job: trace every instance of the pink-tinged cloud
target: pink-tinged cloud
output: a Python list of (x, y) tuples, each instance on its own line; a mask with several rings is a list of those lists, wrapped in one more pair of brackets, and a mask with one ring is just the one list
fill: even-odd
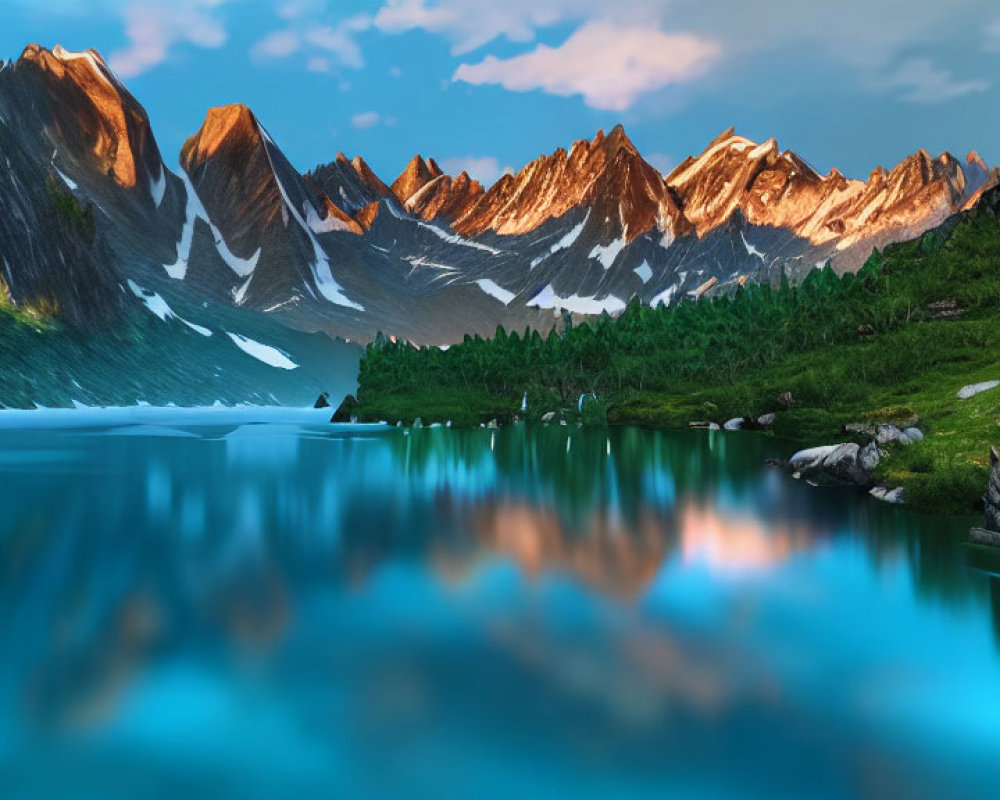
[(125, 31), (130, 45), (110, 54), (109, 61), (113, 69), (124, 78), (133, 77), (148, 71), (166, 60), (172, 47), (178, 44), (187, 43), (206, 48), (218, 48), (225, 44), (227, 36), (223, 23), (212, 13), (224, 0), (178, 0), (172, 3), (133, 3), (124, 7)]
[(608, 22), (594, 22), (583, 26), (561, 45), (554, 48), (540, 43), (533, 51), (506, 59), (489, 56), (479, 63), (459, 65), (452, 79), (476, 85), (493, 84), (518, 92), (537, 90), (560, 96), (581, 95), (586, 104), (594, 108), (621, 112), (628, 109), (640, 95), (691, 81), (700, 76), (722, 56), (722, 48), (714, 41), (688, 34), (668, 34), (652, 28), (623, 28)]

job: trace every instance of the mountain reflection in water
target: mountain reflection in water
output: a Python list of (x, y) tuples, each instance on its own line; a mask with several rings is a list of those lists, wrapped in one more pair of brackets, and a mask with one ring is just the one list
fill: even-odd
[(815, 490), (761, 466), (765, 456), (788, 454), (782, 442), (749, 434), (517, 426), (499, 431), (393, 430), (326, 426), (313, 415), (259, 424), (214, 417), (168, 424), (1, 431), (0, 517), (0, 648), (0, 795), (14, 797), (219, 796), (576, 797), (751, 796), (928, 796), (985, 789), (1000, 748), (1000, 591), (995, 564), (957, 542), (968, 522), (925, 518), (880, 505), (851, 490)]

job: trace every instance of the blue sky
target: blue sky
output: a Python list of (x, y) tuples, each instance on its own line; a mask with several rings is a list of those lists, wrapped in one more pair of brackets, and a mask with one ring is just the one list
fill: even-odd
[(173, 165), (183, 140), (197, 130), (208, 106), (242, 101), (253, 109), (294, 164), (302, 170), (333, 159), (338, 151), (361, 155), (389, 182), (416, 151), (436, 158), (451, 172), (465, 167), (487, 182), (537, 156), (621, 122), (645, 156), (662, 171), (701, 149), (726, 126), (759, 141), (773, 136), (824, 172), (835, 165), (850, 176), (865, 177), (876, 165), (890, 166), (920, 147), (963, 155), (974, 147), (991, 165), (1000, 164), (1000, 7), (995, 0), (758, 0), (364, 0), (352, 3), (341, 0), (3, 0), (0, 54), (15, 58), (27, 42), (100, 50), (148, 110), (165, 159)]

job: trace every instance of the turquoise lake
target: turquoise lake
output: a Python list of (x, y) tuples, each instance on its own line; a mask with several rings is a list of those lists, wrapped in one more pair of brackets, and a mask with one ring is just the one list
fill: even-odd
[(767, 456), (788, 457), (794, 445), (757, 434), (541, 426), (469, 431), (328, 425), (329, 412), (239, 409), (23, 412), (0, 418), (0, 798), (477, 798), (982, 798), (1000, 795), (1000, 559), (962, 543), (972, 520), (924, 517), (876, 502), (853, 488), (813, 488), (763, 465)]

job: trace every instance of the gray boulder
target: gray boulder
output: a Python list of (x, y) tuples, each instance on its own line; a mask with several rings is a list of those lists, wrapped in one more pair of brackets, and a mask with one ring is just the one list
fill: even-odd
[(860, 459), (861, 449), (856, 443), (843, 443), (812, 448), (796, 452), (788, 461), (787, 468), (796, 477), (803, 477), (820, 482), (844, 483), (866, 486), (871, 484), (871, 477), (869, 472), (862, 464)]
[(759, 426), (763, 427), (768, 427), (772, 425), (775, 421), (776, 417), (775, 413), (771, 412), (762, 415), (758, 417), (756, 421)]
[(889, 424), (882, 424), (878, 426), (875, 439), (879, 445), (885, 445), (896, 442), (903, 444), (910, 444), (910, 441), (904, 433), (896, 426)]
[(553, 421), (556, 416), (556, 412), (551, 411), (544, 413), (541, 417), (541, 421), (544, 423), (549, 423)]
[(869, 494), (878, 500), (892, 504), (902, 504), (905, 502), (904, 489), (900, 487), (892, 489), (882, 486), (876, 486), (871, 489)]
[(741, 417), (739, 418), (733, 418), (725, 422), (723, 428), (728, 431), (733, 431), (742, 429), (745, 419)]
[(873, 471), (879, 464), (883, 455), (883, 451), (880, 448), (877, 441), (874, 440), (860, 450), (858, 457), (858, 461), (861, 467), (869, 473)]
[(910, 442), (918, 442), (923, 441), (925, 437), (922, 431), (914, 427), (908, 427), (902, 431)]
[(903, 487), (898, 487), (887, 492), (883, 499), (886, 502), (893, 504), (901, 504), (905, 503), (905, 491)]
[(822, 460), (821, 467), (823, 477), (842, 483), (851, 483), (859, 485), (867, 485), (871, 483), (871, 478), (868, 472), (859, 463), (860, 446), (854, 443), (845, 443), (837, 447)]
[(787, 463), (787, 467), (792, 473), (810, 474), (818, 470), (826, 457), (834, 452), (841, 445), (828, 445), (800, 450), (793, 454)]

